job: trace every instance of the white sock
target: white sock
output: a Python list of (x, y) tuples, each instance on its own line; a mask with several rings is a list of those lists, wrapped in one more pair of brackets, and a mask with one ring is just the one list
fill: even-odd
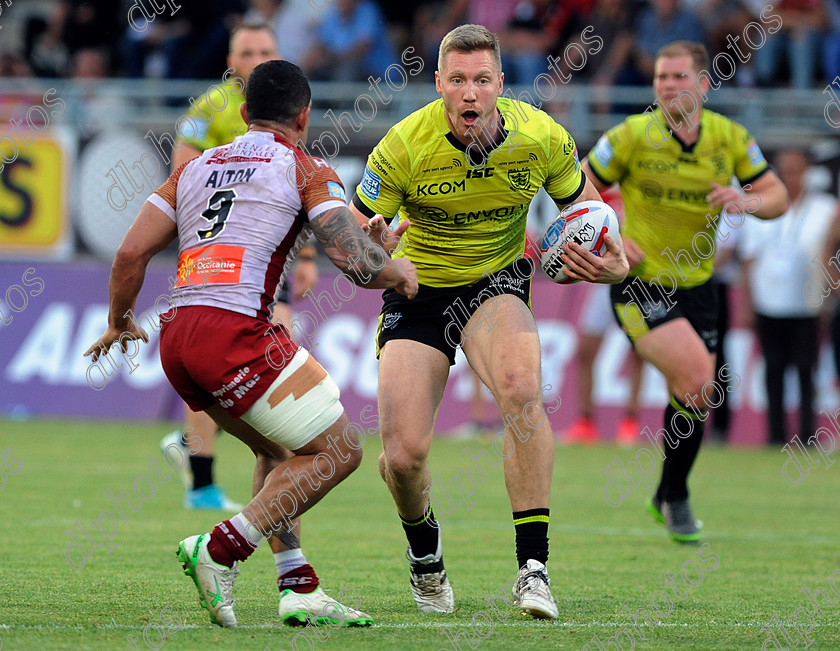
[(249, 521), (247, 517), (241, 512), (230, 518), (230, 522), (234, 529), (248, 541), (254, 550), (265, 538), (255, 525)]
[(297, 568), (307, 564), (306, 559), (301, 549), (299, 548), (273, 554), (279, 578)]

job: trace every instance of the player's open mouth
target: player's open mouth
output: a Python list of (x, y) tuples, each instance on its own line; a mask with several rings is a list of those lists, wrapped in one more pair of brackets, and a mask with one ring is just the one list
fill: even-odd
[(467, 126), (471, 126), (475, 124), (479, 116), (477, 112), (470, 110), (462, 113), (462, 118)]

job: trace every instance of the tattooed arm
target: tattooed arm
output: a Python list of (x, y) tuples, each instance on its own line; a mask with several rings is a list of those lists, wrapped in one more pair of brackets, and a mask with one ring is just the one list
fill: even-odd
[(418, 290), (416, 269), (412, 262), (405, 258), (391, 260), (381, 247), (374, 243), (361, 228), (347, 207), (329, 209), (311, 221), (313, 232), (333, 264), (348, 275), (355, 284), (369, 288), (392, 288), (412, 299)]

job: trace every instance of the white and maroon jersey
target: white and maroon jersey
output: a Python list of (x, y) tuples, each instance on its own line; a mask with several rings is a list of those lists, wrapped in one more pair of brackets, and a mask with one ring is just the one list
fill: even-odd
[(275, 290), (298, 251), (311, 233), (309, 222), (328, 210), (346, 205), (344, 189), (335, 172), (322, 160), (309, 155), (269, 132), (250, 131), (230, 144), (206, 150), (200, 157), (181, 166), (148, 200), (163, 211), (176, 223), (179, 238), (178, 290), (171, 299), (175, 307), (200, 305), (217, 307), (268, 320)]

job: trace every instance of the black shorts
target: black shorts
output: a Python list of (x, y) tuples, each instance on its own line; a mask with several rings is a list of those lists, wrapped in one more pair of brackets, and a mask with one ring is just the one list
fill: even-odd
[[(713, 280), (692, 288), (672, 290), (637, 278), (628, 276), (623, 282), (610, 287), (614, 315), (619, 325), (632, 343), (654, 328), (677, 318), (686, 318), (702, 340), (710, 353), (717, 353), (718, 341), (717, 319), (719, 306), (717, 289)], [(671, 297), (666, 294), (673, 291)]]
[(284, 280), (281, 286), (279, 284), (274, 297), (275, 302), (284, 303), (290, 305), (291, 303), (290, 288), (288, 280)]
[(433, 287), (420, 284), (417, 296), (411, 300), (393, 290), (386, 290), (383, 295), (384, 302), (377, 332), (377, 357), (387, 341), (398, 339), (406, 339), (416, 341), (440, 350), (448, 357), (450, 365), (454, 365), (456, 349), (462, 342), (462, 338), (468, 338), (473, 328), (492, 327), (491, 323), (473, 323), (465, 333), (464, 328), (470, 318), (482, 303), (489, 298), (504, 294), (514, 295), (530, 306), (531, 277), (534, 271), (533, 263), (526, 258), (516, 260), (509, 266), (470, 285), (449, 287)]

